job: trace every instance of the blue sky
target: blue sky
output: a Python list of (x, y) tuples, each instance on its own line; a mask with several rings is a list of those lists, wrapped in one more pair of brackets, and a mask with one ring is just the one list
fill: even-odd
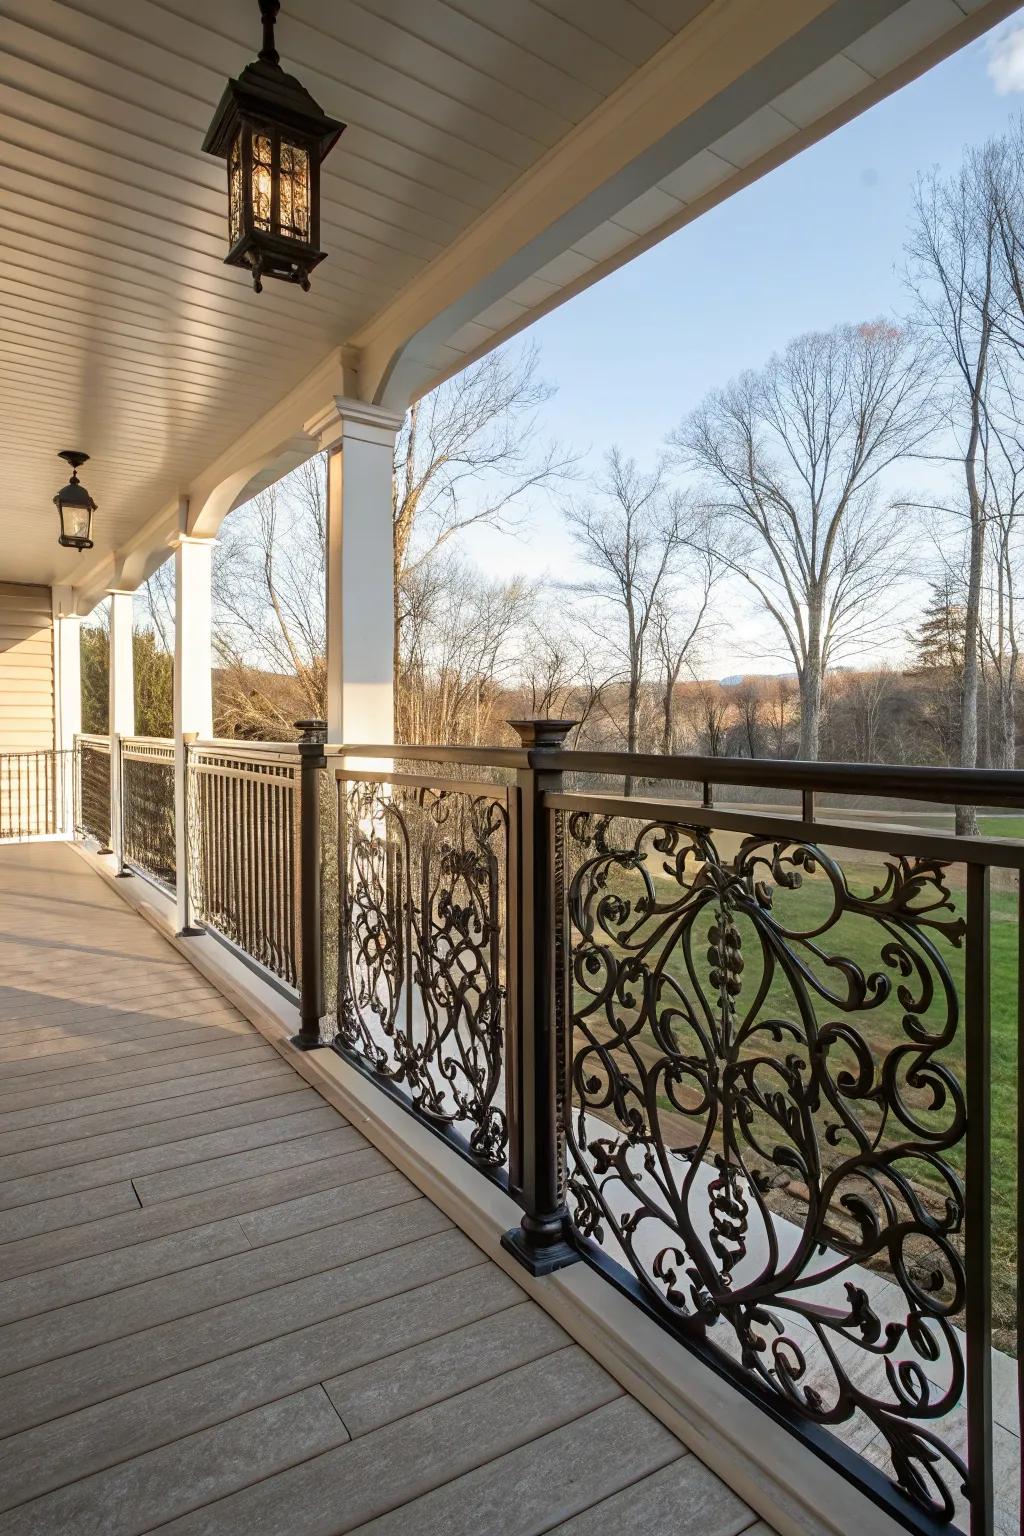
[[(543, 376), (558, 388), (542, 419), (546, 431), (597, 459), (612, 441), (643, 462), (657, 457), (669, 429), (707, 392), (747, 367), (756, 366), (800, 332), (902, 312), (908, 303), (902, 279), (902, 254), (915, 176), (934, 165), (950, 171), (959, 163), (964, 146), (999, 132), (1024, 105), (1024, 7), (1015, 17), (836, 133), (538, 322), (530, 333), (540, 345)], [(554, 508), (536, 507), (527, 535), (515, 538), (479, 530), (463, 541), (464, 551), (488, 569), (563, 576), (573, 556)], [(768, 656), (756, 668), (750, 655), (759, 645), (758, 625), (747, 625), (739, 648), (720, 640), (706, 670), (712, 677), (743, 670), (781, 670)]]

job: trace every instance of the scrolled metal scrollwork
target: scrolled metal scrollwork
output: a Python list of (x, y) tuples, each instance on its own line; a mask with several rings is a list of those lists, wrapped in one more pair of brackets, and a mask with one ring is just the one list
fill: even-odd
[(666, 821), (632, 821), (580, 811), (565, 813), (571, 982), (569, 1196), (577, 1233), (631, 1273), (650, 1304), (682, 1337), (698, 1337), (806, 1421), (835, 1430), (886, 1468), (903, 1492), (934, 1519), (949, 1520), (968, 1487), (968, 1467), (940, 1432), (940, 1421), (963, 1409), (964, 1359), (956, 1319), (964, 1304), (962, 1152), (966, 1123), (958, 992), (949, 964), (966, 936), (950, 890), (948, 865), (932, 859), (884, 855), (879, 876), (860, 889), (832, 854), (806, 841), (750, 836), (727, 858), (707, 830)]
[(338, 1048), (402, 1091), (414, 1111), (440, 1128), (461, 1128), (470, 1153), (484, 1168), (502, 1165), (508, 1150), (508, 1124), (503, 1102), (504, 1008), (504, 864), (507, 852), (508, 812), (500, 796), (465, 792), (456, 786), (415, 786), (362, 780), (340, 784), (342, 851), (341, 913), (342, 953), (339, 975)]

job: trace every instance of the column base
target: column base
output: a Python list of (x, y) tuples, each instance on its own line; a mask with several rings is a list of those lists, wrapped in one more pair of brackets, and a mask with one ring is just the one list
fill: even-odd
[(537, 1245), (519, 1225), (502, 1234), (501, 1246), (535, 1277), (544, 1276), (579, 1261), (581, 1256), (577, 1249), (563, 1237), (552, 1243)]
[(328, 1044), (318, 1037), (305, 1037), (300, 1033), (290, 1037), (290, 1043), (300, 1051), (309, 1051), (329, 1048)]

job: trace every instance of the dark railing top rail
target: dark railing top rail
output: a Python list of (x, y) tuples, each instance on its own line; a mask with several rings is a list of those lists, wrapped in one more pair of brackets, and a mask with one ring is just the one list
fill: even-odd
[(714, 832), (734, 832), (742, 835), (789, 840), (804, 839), (819, 844), (894, 855), (916, 856), (964, 864), (968, 863), (1024, 871), (1024, 841), (988, 836), (970, 837), (943, 830), (929, 831), (897, 823), (853, 822), (830, 814), (812, 821), (798, 815), (755, 809), (739, 810), (726, 807), (707, 807), (691, 802), (635, 796), (613, 796), (598, 792), (583, 791), (568, 793), (545, 793), (542, 801), (549, 810), (666, 822), (677, 826), (702, 827)]
[(300, 760), (297, 742), (248, 742), (226, 739), (195, 739), (188, 742), (189, 751), (196, 755), (215, 756), (234, 761), (284, 761), (296, 766)]
[[(399, 761), (445, 762), (459, 765), (516, 768), (527, 768), (531, 766), (531, 753), (526, 750), (495, 747), (444, 746), (436, 745), (425, 746), (398, 744), (351, 745), (347, 743), (340, 745), (328, 744), (324, 749), (326, 755), (347, 758), (384, 758)], [(544, 753), (545, 763), (551, 754)]]
[(951, 804), (1024, 805), (1024, 771), (923, 767), (784, 760), (559, 751), (543, 753), (544, 766), (558, 770), (612, 776), (800, 790), (807, 789), (854, 795), (868, 794)]
[(911, 767), (812, 761), (616, 753), (569, 750), (396, 744), (344, 745), (324, 749), (332, 756), (437, 762), (522, 769), (531, 767), (612, 777), (784, 789), (904, 798), (940, 804), (1024, 806), (1024, 771), (933, 767)]

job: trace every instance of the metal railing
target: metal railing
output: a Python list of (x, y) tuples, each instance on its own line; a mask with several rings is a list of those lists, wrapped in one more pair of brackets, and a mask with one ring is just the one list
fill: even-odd
[(338, 968), (337, 1048), (391, 1091), (488, 1171), (504, 1169), (509, 1152), (509, 1080), (505, 1068), (509, 979), (506, 887), (509, 843), (509, 790), (484, 783), (339, 768), (335, 774), (338, 792), (340, 928), (344, 936)]
[(176, 887), (175, 768), (174, 741), (164, 738), (122, 737), (120, 741), (121, 775), (122, 854), (126, 864), (171, 889)]
[[(520, 1203), (523, 1220), (502, 1241), (535, 1275), (583, 1261), (905, 1527), (923, 1533), (1016, 1529), (1020, 1456), (1005, 1383), (1020, 1379), (1021, 1142), (1018, 1121), (1024, 981), (1021, 953), (1024, 841), (987, 835), (958, 839), (905, 807), (965, 804), (1024, 808), (1024, 774), (565, 752), (565, 722), (519, 722), (520, 749), (325, 745), (316, 721), (297, 745), (194, 742), (187, 751), (188, 890), (197, 919), (299, 999), (301, 1047), (329, 1045)], [(95, 831), (102, 814), (84, 805), (101, 790), (104, 740), (80, 742), (82, 824)], [(825, 796), (880, 796), (895, 817), (889, 824), (824, 808)], [(158, 761), (168, 789), (168, 745), (125, 743), (128, 808), (135, 765)], [(716, 784), (794, 799), (791, 807), (715, 805)], [(335, 994), (325, 1009), (325, 958)], [(657, 796), (669, 782), (684, 798)]]
[[(518, 1198), (525, 1215), (504, 1243), (536, 1274), (582, 1260), (908, 1529), (923, 1532), (1016, 1528), (1019, 1445), (993, 1410), (993, 1369), (1019, 1380), (1020, 1320), (1015, 1295), (1021, 1248), (1018, 1127), (1022, 842), (850, 819), (819, 809), (823, 795), (872, 794), (891, 802), (1024, 807), (1024, 774), (566, 753), (557, 722), (522, 723), (523, 751), (347, 745), (332, 769), (338, 792), (339, 972), (336, 1050)], [(714, 806), (714, 783), (799, 796), (791, 811)], [(658, 780), (692, 786), (692, 800), (653, 798)], [(645, 796), (603, 792), (610, 779), (645, 786)], [(596, 787), (569, 792), (565, 772)], [(996, 1443), (1004, 1472), (992, 1478)]]
[(301, 968), (300, 935), (302, 911), (297, 868), (299, 825), (297, 798), (300, 758), (296, 745), (248, 744), (197, 741), (188, 745), (187, 760), (188, 883), (190, 900), (196, 919), (294, 991), (299, 985)]
[(110, 738), (104, 735), (79, 734), (75, 740), (76, 773), (75, 820), (76, 832), (94, 837), (103, 849), (109, 849), (111, 842), (111, 781)]
[(0, 753), (0, 840), (20, 840), (55, 835), (62, 830), (66, 792), (72, 771), (72, 751), (43, 750)]

